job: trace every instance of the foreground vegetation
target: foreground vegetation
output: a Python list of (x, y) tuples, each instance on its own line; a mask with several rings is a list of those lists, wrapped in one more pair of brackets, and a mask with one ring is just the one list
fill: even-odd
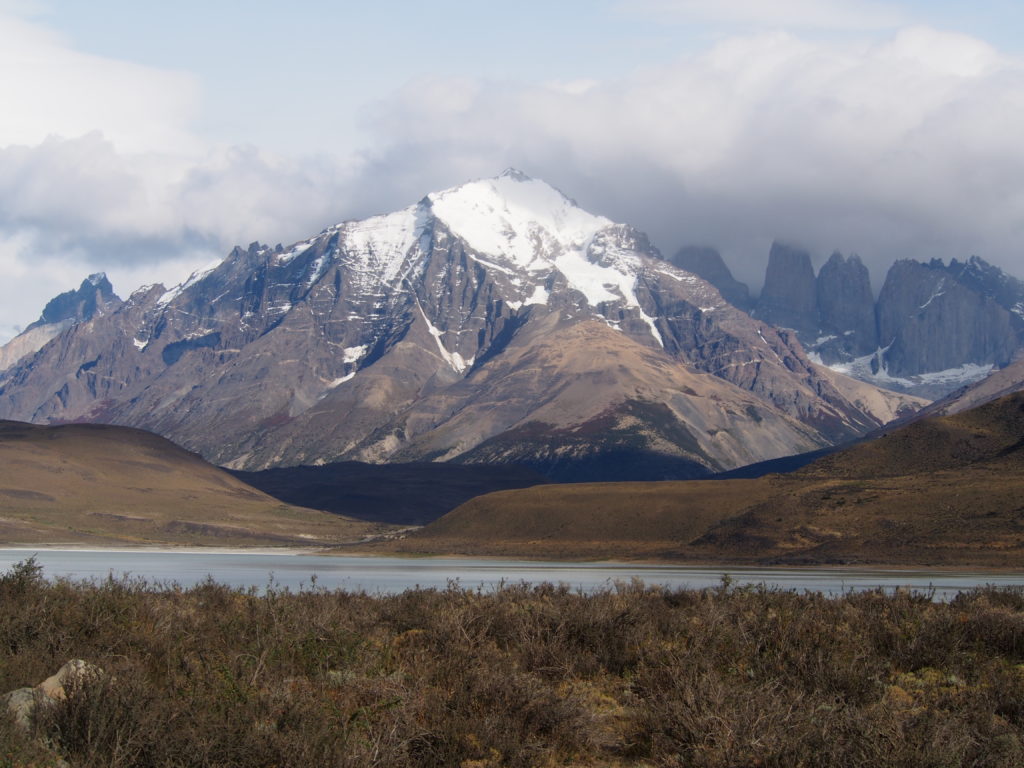
[(1016, 766), (1024, 763), (1024, 589), (981, 589), (938, 604), (928, 594), (861, 592), (834, 599), (771, 589), (721, 587), (705, 591), (674, 591), (628, 583), (590, 596), (557, 586), (508, 586), (492, 591), (416, 590), (393, 596), (274, 589), (243, 591), (209, 582), (187, 590), (126, 579), (87, 584), (44, 580), (31, 560), (0, 576), (0, 692), (37, 684), (71, 658), (84, 658), (104, 670), (71, 689), (67, 700), (40, 712), (29, 734), (0, 717), (0, 766), (55, 764), (57, 753), (74, 766), (463, 766), (467, 768), (498, 766)]

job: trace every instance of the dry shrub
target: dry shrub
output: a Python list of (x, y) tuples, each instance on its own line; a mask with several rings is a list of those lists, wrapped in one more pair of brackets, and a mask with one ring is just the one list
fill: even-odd
[(85, 658), (105, 671), (72, 687), (66, 700), (40, 716), (36, 734), (22, 734), (7, 721), (0, 724), (0, 765), (45, 765), (51, 747), (81, 768), (254, 766), (604, 766), (1010, 766), (1024, 764), (1024, 593), (986, 588), (937, 604), (928, 593), (861, 592), (834, 598), (755, 587), (676, 591), (627, 582), (587, 595), (559, 586), (506, 585), (495, 590), (414, 590), (388, 597), (343, 592), (233, 589), (210, 581), (189, 589), (121, 578), (91, 583), (44, 582), (31, 560), (0, 576), (0, 691), (36, 684), (71, 658)]

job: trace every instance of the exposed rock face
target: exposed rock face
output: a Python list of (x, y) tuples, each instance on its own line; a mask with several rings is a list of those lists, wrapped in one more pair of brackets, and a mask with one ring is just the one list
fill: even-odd
[(989, 297), (1010, 313), (1010, 320), (1018, 334), (1024, 334), (1024, 281), (1009, 275), (977, 256), (973, 256), (963, 263), (953, 259), (946, 271), (959, 283), (981, 295)]
[(814, 348), (826, 363), (848, 360), (874, 352), (878, 345), (874, 301), (868, 270), (855, 253), (847, 258), (836, 251), (821, 269), (816, 280), (817, 306), (820, 320), (819, 333)]
[(748, 286), (736, 280), (716, 249), (708, 247), (688, 246), (680, 249), (669, 261), (679, 268), (697, 275), (713, 285), (727, 302), (745, 311), (749, 311), (753, 305)]
[[(845, 440), (882, 424), (870, 397), (849, 398), (805, 354), (792, 333), (776, 331), (728, 304), (711, 284), (664, 261), (641, 232), (588, 213), (545, 183), (512, 172), (428, 196), (405, 211), (337, 225), (287, 249), (252, 245), (168, 292), (161, 285), (136, 291), (117, 311), (70, 328), (25, 362), (0, 376), (0, 416), (29, 421), (92, 420), (142, 427), (166, 436), (218, 463), (243, 469), (349, 460), (376, 462), (421, 460), (522, 462), (569, 477), (581, 463), (600, 467), (610, 453), (635, 461), (664, 462), (666, 475), (694, 475)], [(886, 415), (916, 405), (906, 400), (881, 408)]]
[[(833, 253), (815, 279), (807, 254), (775, 244), (771, 250), (764, 291), (753, 314), (780, 327), (793, 328), (812, 359), (865, 382), (930, 398), (941, 397), (1007, 364), (1024, 345), (1024, 283), (975, 256), (965, 262), (953, 260), (948, 267), (939, 259), (925, 264), (910, 260), (897, 261), (890, 269), (877, 301), (873, 299), (869, 273), (858, 257)], [(813, 306), (808, 299), (809, 285), (814, 285)]]
[(114, 294), (112, 286), (103, 272), (88, 276), (77, 290), (63, 293), (48, 302), (39, 320), (33, 323), (23, 332), (0, 348), (0, 371), (9, 368), (23, 358), (36, 352), (52, 339), (71, 326), (114, 311), (122, 304), (121, 300)]
[(114, 293), (112, 286), (104, 272), (90, 275), (76, 291), (68, 291), (57, 296), (46, 305), (39, 320), (29, 326), (29, 329), (39, 326), (60, 323), (65, 321), (80, 322), (113, 310), (122, 302)]
[(819, 327), (816, 283), (809, 253), (802, 249), (776, 242), (771, 247), (765, 282), (754, 312), (755, 317), (777, 327), (792, 329), (805, 338), (814, 339)]
[(960, 264), (948, 268), (938, 259), (926, 264), (906, 260), (895, 263), (890, 270), (878, 300), (879, 339), (884, 351), (879, 362), (891, 376), (903, 376), (955, 368), (968, 364), (1002, 366), (1009, 362), (1020, 343), (1011, 314), (993, 298), (959, 281)]

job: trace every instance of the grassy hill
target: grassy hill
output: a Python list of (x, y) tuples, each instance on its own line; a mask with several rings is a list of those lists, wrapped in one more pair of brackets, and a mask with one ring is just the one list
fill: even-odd
[(0, 423), (0, 542), (7, 544), (85, 544), (108, 545), (158, 544), (249, 545), (318, 545), (354, 541), (376, 529), (373, 525), (279, 502), (161, 437), (140, 430), (104, 425), (81, 424), (49, 427), (4, 421)]
[(731, 479), (673, 483), (639, 483), (550, 486), (492, 494), (474, 499), (395, 545), (399, 550), (549, 557), (642, 557), (731, 562), (808, 564), (845, 563), (1014, 566), (1024, 563), (1024, 393), (1017, 393), (953, 416), (930, 418), (895, 430), (869, 442), (824, 457), (795, 472), (752, 479)]

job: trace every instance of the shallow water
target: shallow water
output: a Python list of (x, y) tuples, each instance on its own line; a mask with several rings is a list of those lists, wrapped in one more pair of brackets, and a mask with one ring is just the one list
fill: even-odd
[(0, 571), (34, 554), (47, 578), (98, 579), (127, 575), (161, 583), (174, 583), (188, 587), (212, 577), (215, 581), (237, 587), (307, 589), (311, 587), (394, 594), (413, 587), (444, 588), (451, 582), (465, 588), (490, 590), (503, 583), (556, 583), (587, 592), (614, 586), (615, 582), (639, 579), (648, 584), (693, 588), (718, 586), (727, 574), (734, 585), (757, 584), (801, 591), (815, 591), (833, 595), (852, 590), (905, 587), (934, 592), (936, 599), (948, 599), (958, 592), (982, 585), (1024, 585), (1024, 571), (959, 572), (924, 570), (829, 568), (767, 568), (698, 566), (492, 560), (483, 558), (422, 558), (313, 556), (301, 554), (101, 550), (58, 550), (0, 549)]

